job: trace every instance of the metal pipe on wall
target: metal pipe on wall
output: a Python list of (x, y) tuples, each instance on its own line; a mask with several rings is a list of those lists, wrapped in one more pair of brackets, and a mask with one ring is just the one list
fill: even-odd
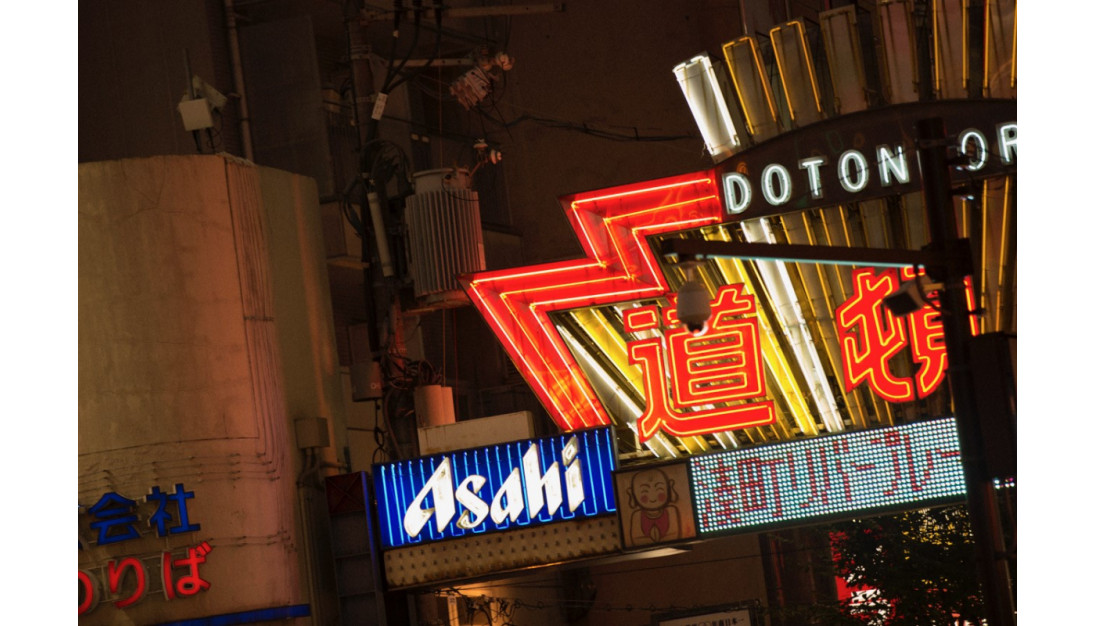
[(233, 0), (224, 0), (224, 4), (234, 83), (234, 90), (238, 98), (238, 109), (240, 133), (244, 156), (248, 161), (254, 161), (246, 93), (244, 81), (235, 12)]

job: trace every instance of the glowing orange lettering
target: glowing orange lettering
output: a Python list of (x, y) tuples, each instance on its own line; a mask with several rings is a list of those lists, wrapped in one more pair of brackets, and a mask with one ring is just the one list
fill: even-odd
[(894, 402), (903, 402), (912, 395), (912, 382), (900, 379), (891, 372), (888, 362), (908, 343), (904, 326), (883, 304), (883, 298), (899, 288), (897, 272), (887, 269), (877, 276), (872, 269), (861, 269), (853, 273), (854, 295), (835, 311), (843, 355), (845, 386), (847, 392), (867, 380), (871, 389), (884, 398)]
[[(943, 328), (938, 311), (928, 304), (908, 316), (905, 323), (890, 312), (883, 304), (883, 298), (896, 291), (903, 282), (914, 279), (916, 275), (914, 268), (886, 269), (877, 274), (871, 267), (853, 271), (854, 295), (835, 311), (843, 358), (845, 391), (850, 391), (866, 381), (874, 393), (891, 402), (904, 402), (929, 396), (940, 386), (948, 367)], [(913, 379), (898, 377), (892, 371), (889, 364), (891, 359), (907, 346), (917, 368)], [(970, 284), (967, 280), (968, 306), (973, 296)]]
[[(642, 367), (647, 404), (645, 412), (636, 422), (641, 441), (646, 441), (659, 430), (678, 436), (693, 436), (768, 424), (776, 421), (773, 401), (743, 403), (739, 401), (764, 397), (766, 393), (761, 359), (759, 328), (753, 296), (745, 294), (743, 285), (735, 284), (722, 287), (712, 305), (713, 315), (710, 330), (702, 335), (693, 335), (678, 322), (674, 305), (663, 310), (664, 338), (647, 338), (628, 342), (630, 362)], [(632, 333), (658, 328), (658, 306), (648, 306), (628, 311), (624, 317), (625, 330)], [(672, 372), (672, 394), (665, 377), (667, 371)]]

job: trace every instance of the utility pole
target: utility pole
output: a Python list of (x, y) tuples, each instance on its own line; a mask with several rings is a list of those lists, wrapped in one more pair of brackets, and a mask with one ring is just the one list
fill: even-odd
[(948, 376), (963, 460), (969, 513), (971, 521), (987, 619), (990, 626), (1015, 626), (1016, 618), (1007, 559), (995, 486), (987, 470), (984, 440), (975, 397), (975, 378), (970, 359), (971, 330), (964, 278), (970, 265), (971, 252), (968, 241), (959, 239), (951, 189), (947, 139), (942, 118), (920, 120), (916, 125), (917, 152), (925, 206), (931, 240), (930, 246), (942, 261), (927, 268), (931, 278), (945, 285), (940, 292), (941, 319), (948, 359)]

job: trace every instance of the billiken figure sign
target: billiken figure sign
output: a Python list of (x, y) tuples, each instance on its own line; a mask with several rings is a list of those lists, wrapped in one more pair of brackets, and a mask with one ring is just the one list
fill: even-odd
[(550, 522), (585, 518), (615, 511), (611, 478), (615, 463), (611, 431), (607, 428), (561, 436), (523, 441), (374, 466), (374, 479), (382, 530), (382, 544), (385, 548)]

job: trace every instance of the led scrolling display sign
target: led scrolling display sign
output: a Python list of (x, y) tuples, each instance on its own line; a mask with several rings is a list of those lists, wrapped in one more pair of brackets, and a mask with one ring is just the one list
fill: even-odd
[(566, 520), (583, 519), (616, 512), (612, 478), (616, 462), (611, 429), (601, 428), (572, 433), (567, 435), (527, 440), (376, 465), (373, 472), (382, 547), (388, 548)]
[[(581, 259), (475, 274), (462, 279), (466, 291), (555, 422), (564, 432), (613, 423), (552, 320), (552, 312), (668, 297), (670, 309), (675, 301), (648, 238), (717, 224), (919, 191), (920, 185), (913, 134), (916, 119), (941, 116), (949, 129), (957, 129), (957, 146), (966, 157), (956, 179), (977, 180), (1015, 172), (1017, 156), (1017, 125), (1014, 99), (913, 103), (875, 109), (820, 122), (762, 143), (729, 158), (713, 170), (569, 196), (560, 200), (587, 257)], [(860, 293), (860, 306), (884, 318), (870, 345), (855, 344), (857, 309), (846, 313), (844, 353), (858, 362), (845, 371), (846, 390), (863, 383), (893, 402), (922, 397), (940, 384), (946, 363), (932, 319), (907, 330), (886, 318), (872, 288)], [(645, 440), (661, 429), (673, 434), (701, 434), (767, 423), (762, 377), (741, 370), (739, 382), (721, 389), (722, 401), (759, 404), (749, 418), (678, 413), (661, 399), (672, 396), (679, 407), (690, 404), (688, 388), (650, 376), (666, 358), (675, 374), (690, 370), (654, 346), (636, 340), (628, 348), (630, 361), (644, 369), (647, 406), (640, 435)], [(926, 365), (915, 382), (898, 381), (886, 374), (887, 352), (908, 345)], [(743, 357), (749, 359), (748, 310), (735, 317), (737, 340)], [(657, 322), (658, 311), (630, 314), (625, 323), (639, 330)], [(671, 341), (673, 328), (660, 324)]]
[(966, 491), (954, 418), (948, 418), (904, 425), (692, 457), (689, 461), (690, 478), (699, 535), (709, 535), (793, 523), (799, 520), (872, 513), (919, 504), (926, 505), (962, 501)]

